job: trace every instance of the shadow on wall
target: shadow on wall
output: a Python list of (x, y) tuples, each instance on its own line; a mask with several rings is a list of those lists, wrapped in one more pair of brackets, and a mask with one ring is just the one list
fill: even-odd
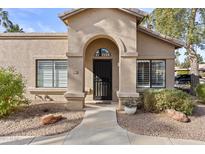
[(48, 95), (42, 95), (44, 96), (40, 95), (35, 95), (35, 100), (37, 100), (37, 98), (38, 98), (43, 101), (53, 101), (55, 100)]

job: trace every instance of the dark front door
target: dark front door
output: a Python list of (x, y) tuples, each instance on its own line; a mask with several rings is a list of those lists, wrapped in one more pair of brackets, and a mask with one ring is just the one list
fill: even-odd
[(94, 79), (93, 77), (94, 83), (94, 99), (97, 100), (112, 100), (112, 61), (110, 60), (94, 60), (93, 65)]

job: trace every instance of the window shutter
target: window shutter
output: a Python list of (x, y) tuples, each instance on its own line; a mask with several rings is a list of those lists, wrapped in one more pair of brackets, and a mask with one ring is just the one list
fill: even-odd
[(152, 87), (154, 88), (165, 87), (165, 73), (166, 71), (165, 60), (137, 60), (137, 87), (141, 88), (146, 87)]
[(52, 61), (38, 61), (38, 79), (37, 83), (38, 87), (53, 87), (53, 69), (52, 65), (53, 65)]
[(137, 86), (140, 87), (150, 87), (150, 61), (146, 60), (138, 60), (137, 63), (137, 69), (138, 67), (137, 73), (138, 71), (137, 78)]
[(55, 69), (54, 77), (54, 81), (55, 87), (67, 87), (67, 61), (55, 61), (55, 67), (54, 71)]
[(67, 61), (65, 60), (38, 60), (37, 63), (37, 87), (50, 88), (62, 88), (67, 87)]
[(159, 60), (152, 60), (152, 87), (165, 87), (165, 61)]

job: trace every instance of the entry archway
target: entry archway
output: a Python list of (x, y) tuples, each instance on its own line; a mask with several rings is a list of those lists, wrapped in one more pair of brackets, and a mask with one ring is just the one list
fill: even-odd
[(84, 55), (84, 90), (86, 94), (85, 101), (86, 102), (108, 101), (112, 101), (117, 102), (118, 98), (116, 93), (119, 89), (119, 69), (118, 65), (119, 61), (119, 51), (118, 47), (115, 42), (107, 37), (98, 37), (94, 39), (87, 44)]

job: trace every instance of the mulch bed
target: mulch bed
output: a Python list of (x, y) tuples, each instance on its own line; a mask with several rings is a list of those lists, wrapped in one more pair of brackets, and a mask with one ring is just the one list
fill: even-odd
[(193, 114), (190, 118), (192, 122), (186, 123), (182, 123), (174, 120), (170, 118), (164, 113), (159, 114), (151, 113), (146, 113), (140, 110), (139, 109), (135, 115), (128, 115), (122, 111), (117, 111), (117, 116), (118, 122), (121, 127), (126, 129), (134, 133), (144, 135), (155, 136), (166, 137), (182, 139), (189, 139), (205, 141), (205, 105), (197, 105), (195, 109), (194, 110)]
[[(65, 108), (65, 103), (55, 102), (32, 102), (30, 105), (23, 108), (11, 114), (10, 116), (3, 118), (0, 119), (0, 136), (40, 136), (53, 135), (70, 131), (71, 130), (79, 124), (82, 120), (84, 116), (84, 111), (70, 111)], [(48, 114), (61, 115), (65, 118), (60, 121), (56, 123), (48, 125), (45, 125), (41, 124), (40, 119), (43, 116)]]

